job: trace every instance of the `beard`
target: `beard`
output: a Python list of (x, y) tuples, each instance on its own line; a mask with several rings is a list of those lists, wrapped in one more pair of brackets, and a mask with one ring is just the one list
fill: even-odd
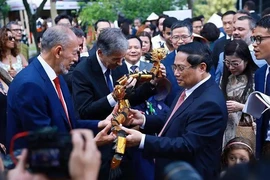
[(64, 66), (63, 62), (61, 62), (60, 65), (60, 69), (62, 73), (63, 74), (67, 74), (68, 72), (67, 68)]

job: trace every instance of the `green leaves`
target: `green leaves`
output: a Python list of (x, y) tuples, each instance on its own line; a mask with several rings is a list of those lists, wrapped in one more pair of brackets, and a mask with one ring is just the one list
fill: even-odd
[(80, 18), (83, 22), (87, 22), (91, 24), (97, 20), (101, 18), (109, 19), (109, 20), (113, 21), (117, 19), (117, 14), (120, 12), (125, 15), (126, 18), (135, 19), (133, 18), (139, 17), (143, 19), (144, 20), (153, 12), (154, 12), (159, 15), (160, 14), (164, 11), (171, 10), (173, 10), (178, 7), (182, 7), (182, 5), (186, 4), (186, 0), (177, 0), (179, 1), (171, 0), (98, 0), (95, 2), (91, 2), (87, 5), (82, 5), (82, 10), (79, 16)]
[(235, 6), (236, 2), (236, 0), (195, 0), (194, 3), (193, 8), (194, 6), (193, 12), (194, 16), (204, 15), (205, 17), (205, 19), (209, 19), (214, 13), (224, 13), (229, 10), (236, 10)]

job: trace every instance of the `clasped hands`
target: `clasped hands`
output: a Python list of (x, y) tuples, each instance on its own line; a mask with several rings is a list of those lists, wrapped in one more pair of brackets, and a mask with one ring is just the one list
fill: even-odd
[(232, 113), (240, 111), (242, 111), (244, 107), (244, 104), (242, 104), (236, 101), (228, 100), (230, 101), (226, 101), (227, 109), (228, 109), (228, 113)]
[[(121, 126), (121, 128), (129, 135), (126, 137), (127, 141), (127, 146), (130, 147), (139, 145), (139, 144), (141, 140), (142, 133), (134, 129), (129, 129), (125, 127), (134, 126), (139, 126), (143, 125), (145, 118), (144, 114), (140, 111), (132, 109), (131, 110), (130, 108), (128, 117), (125, 121)], [(120, 106), (116, 105), (113, 110), (111, 114), (104, 120), (99, 122), (99, 128), (103, 129), (96, 135), (94, 139), (98, 147), (107, 144), (112, 143), (116, 138), (115, 134), (111, 132), (109, 133), (111, 129), (112, 125), (111, 126), (111, 121), (113, 117), (113, 114), (117, 114), (119, 107)]]

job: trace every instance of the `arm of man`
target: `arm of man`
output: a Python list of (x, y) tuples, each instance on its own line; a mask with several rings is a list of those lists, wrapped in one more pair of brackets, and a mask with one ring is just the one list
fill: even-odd
[(97, 100), (95, 99), (93, 89), (94, 89), (94, 85), (89, 83), (86, 78), (84, 74), (78, 70), (75, 69), (73, 73), (73, 81), (72, 85), (73, 93), (73, 98), (75, 106), (75, 107), (78, 111), (80, 115), (80, 118), (85, 119), (96, 119), (102, 117), (106, 118), (105, 117), (109, 114), (104, 113), (107, 112), (111, 112), (113, 108), (112, 107), (108, 101), (107, 96), (105, 96)]
[(196, 113), (191, 113), (188, 119), (185, 133), (178, 137), (173, 138), (167, 137), (159, 137), (147, 135), (146, 134), (143, 151), (144, 155), (149, 157), (170, 158), (178, 158), (187, 156), (191, 156), (200, 151), (211, 143), (217, 138), (222, 138), (222, 136), (226, 126), (226, 122), (221, 109), (217, 104), (210, 102), (202, 104), (196, 108)]
[(13, 112), (18, 116), (20, 116), (21, 123), (25, 131), (30, 131), (39, 129), (51, 125), (51, 116), (50, 118), (47, 112), (48, 112), (48, 105), (47, 96), (46, 94), (40, 86), (34, 83), (30, 82), (29, 83), (25, 83), (21, 85), (21, 86), (15, 94), (15, 97), (13, 97), (12, 106), (16, 108), (14, 108), (16, 112)]

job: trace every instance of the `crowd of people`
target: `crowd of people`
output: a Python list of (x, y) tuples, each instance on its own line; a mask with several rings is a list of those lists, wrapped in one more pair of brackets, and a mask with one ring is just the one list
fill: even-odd
[[(29, 146), (27, 138), (19, 138), (49, 127), (56, 128), (58, 133), (69, 135), (72, 148), (70, 154), (66, 154), (69, 179), (75, 180), (88, 179), (131, 179), (159, 180), (168, 179), (195, 179), (199, 180), (228, 179), (246, 179), (247, 176), (235, 176), (234, 172), (252, 173), (252, 177), (256, 179), (266, 178), (270, 162), (266, 161), (270, 156), (270, 144), (269, 111), (265, 112), (259, 120), (250, 115), (242, 112), (249, 95), (256, 90), (270, 96), (270, 11), (267, 7), (260, 17), (256, 14), (253, 1), (246, 1), (243, 10), (236, 11), (229, 10), (221, 15), (223, 27), (218, 29), (214, 23), (205, 23), (203, 16), (180, 20), (161, 13), (156, 23), (142, 22), (140, 18), (135, 18), (133, 23), (123, 18), (118, 21), (119, 28), (115, 28), (111, 22), (105, 19), (99, 19), (94, 25), (96, 39), (91, 48), (87, 47), (85, 32), (78, 27), (72, 27), (72, 17), (62, 14), (56, 17), (55, 26), (46, 28), (38, 38), (40, 54), (30, 58), (24, 53), (21, 26), (13, 20), (0, 29), (0, 146), (1, 151), (0, 166), (0, 179), (25, 179), (48, 180), (54, 172), (42, 173), (31, 172), (34, 160), (40, 160), (40, 163), (52, 162), (50, 169), (59, 164), (49, 158), (33, 158), (33, 150)], [(114, 88), (123, 76), (140, 72), (149, 73), (155, 66), (152, 62), (152, 51), (158, 48), (164, 49), (165, 54), (158, 68), (160, 76), (152, 76), (151, 80), (140, 82), (141, 79), (134, 76), (126, 76), (125, 89), (125, 99), (129, 102), (130, 108), (124, 115), (126, 120), (120, 127), (124, 134), (126, 150), (119, 166), (121, 173), (113, 177), (111, 163), (114, 153), (117, 134), (113, 133), (112, 120), (119, 112), (118, 92)], [(252, 133), (248, 135), (239, 133), (239, 127), (247, 127)], [(41, 151), (56, 152), (48, 148)], [(61, 160), (51, 154), (53, 160)], [(267, 168), (260, 169), (262, 165)]]

